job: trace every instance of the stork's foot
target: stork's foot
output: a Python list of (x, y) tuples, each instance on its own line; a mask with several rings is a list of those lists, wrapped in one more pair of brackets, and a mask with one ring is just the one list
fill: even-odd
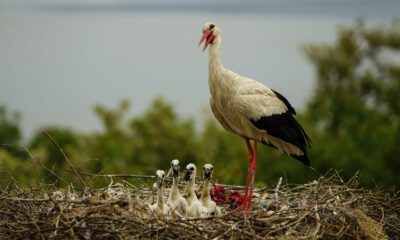
[(251, 214), (252, 212), (252, 197), (247, 195), (246, 193), (243, 197), (242, 201), (237, 209), (239, 211), (247, 213), (247, 214)]
[(246, 202), (244, 202), (236, 209), (240, 212), (242, 212), (246, 214), (251, 214), (252, 212), (252, 205), (250, 201), (250, 203)]

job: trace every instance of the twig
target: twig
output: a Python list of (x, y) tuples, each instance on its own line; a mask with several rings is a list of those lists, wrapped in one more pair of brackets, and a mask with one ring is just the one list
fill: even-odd
[(58, 179), (63, 182), (67, 185), (69, 184), (67, 181), (60, 176), (55, 173), (54, 171), (43, 164), (41, 162), (38, 158), (34, 157), (32, 153), (25, 147), (21, 147), (16, 145), (10, 144), (1, 144), (1, 146), (4, 146), (14, 148), (21, 150), (26, 153), (29, 157), (28, 159), (38, 167), (42, 168), (49, 172)]
[(3, 169), (3, 170), (10, 178), (17, 187), (19, 187), (17, 182), (16, 180), (8, 170), (4, 164), (3, 160), (2, 159), (3, 157), (1, 153), (0, 156), (0, 164)]
[(84, 197), (82, 193), (71, 188), (64, 190), (73, 193), (76, 198), (56, 199), (51, 192), (35, 189), (4, 189), (0, 191), (0, 239), (48, 239), (52, 237), (58, 239), (70, 238), (113, 239), (130, 239), (135, 238), (158, 239), (217, 239), (315, 239), (330, 239), (334, 238), (355, 239), (365, 237), (365, 228), (360, 228), (359, 218), (352, 212), (355, 207), (371, 220), (368, 224), (378, 224), (375, 228), (380, 226), (379, 236), (375, 236), (372, 231), (369, 236), (381, 239), (395, 237), (400, 235), (400, 214), (398, 210), (400, 204), (398, 196), (390, 196), (382, 190), (365, 190), (358, 188), (347, 189), (338, 177), (334, 175), (321, 178), (311, 184), (293, 185), (278, 183), (270, 192), (279, 192), (279, 202), (272, 196), (272, 205), (268, 204), (268, 208), (258, 210), (246, 215), (242, 212), (228, 210), (228, 203), (222, 209), (223, 213), (222, 217), (216, 217), (189, 219), (167, 219), (157, 218), (148, 210), (147, 201), (154, 195), (146, 185), (135, 186), (133, 191), (129, 184), (125, 185), (123, 195), (108, 195), (99, 189), (92, 189), (93, 194), (90, 198)]
[(277, 185), (275, 189), (275, 200), (278, 200), (278, 194), (280, 186), (282, 182), (282, 177), (280, 177)]
[(97, 177), (114, 178), (136, 178), (151, 179), (155, 179), (156, 177), (157, 176), (145, 175), (126, 174), (96, 174), (80, 171), (79, 169), (74, 171), (69, 170), (65, 170), (65, 171), (70, 172), (72, 172), (80, 175), (93, 177)]

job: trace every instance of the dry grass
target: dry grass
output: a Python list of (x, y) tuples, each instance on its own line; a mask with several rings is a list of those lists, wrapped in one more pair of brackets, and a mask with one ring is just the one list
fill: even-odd
[[(229, 204), (223, 205), (223, 217), (203, 219), (158, 219), (148, 213), (147, 203), (153, 201), (154, 191), (143, 179), (142, 184), (132, 185), (125, 182), (122, 194), (115, 196), (110, 192), (110, 188), (102, 189), (94, 189), (86, 188), (86, 191), (75, 192), (73, 188), (52, 190), (22, 188), (13, 182), (0, 193), (0, 239), (317, 239), (400, 239), (400, 201), (397, 195), (392, 196), (381, 190), (367, 190), (357, 187), (357, 175), (345, 184), (338, 174), (334, 173), (304, 185), (284, 185), (278, 184), (274, 188), (256, 189), (255, 210), (251, 214), (230, 210)], [(235, 191), (243, 192), (243, 188), (236, 186), (226, 186), (225, 194)]]

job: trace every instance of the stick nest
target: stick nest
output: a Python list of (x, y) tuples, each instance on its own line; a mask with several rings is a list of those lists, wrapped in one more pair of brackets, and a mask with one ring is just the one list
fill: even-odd
[[(254, 208), (252, 214), (233, 210), (230, 204), (221, 204), (223, 216), (203, 219), (155, 218), (148, 210), (147, 204), (154, 202), (155, 191), (143, 181), (142, 184), (132, 185), (126, 182), (122, 185), (123, 193), (116, 195), (109, 191), (113, 186), (103, 189), (87, 189), (80, 191), (76, 191), (70, 187), (66, 189), (51, 190), (23, 188), (14, 183), (10, 185), (0, 193), (0, 239), (229, 239), (312, 239), (316, 238), (329, 239), (400, 239), (400, 202), (397, 194), (388, 194), (380, 189), (366, 190), (358, 187), (356, 175), (348, 182), (344, 182), (337, 173), (303, 185), (278, 184), (272, 188), (255, 189)], [(228, 195), (233, 192), (243, 193), (243, 187), (225, 185), (224, 194)]]

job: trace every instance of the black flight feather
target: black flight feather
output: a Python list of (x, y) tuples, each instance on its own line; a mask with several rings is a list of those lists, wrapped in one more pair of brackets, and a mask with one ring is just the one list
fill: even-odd
[(294, 115), (296, 115), (296, 113), (295, 109), (294, 109), (286, 98), (278, 92), (272, 89), (271, 89), (275, 94), (286, 106), (290, 112), (291, 113)]
[[(280, 114), (276, 114), (269, 116), (264, 116), (257, 120), (251, 119), (250, 120), (255, 127), (262, 130), (266, 130), (268, 134), (284, 141), (292, 144), (298, 147), (303, 151), (304, 155), (295, 155), (289, 154), (294, 158), (302, 162), (307, 165), (311, 165), (307, 156), (307, 149), (310, 145), (311, 141), (302, 127), (296, 120), (292, 114), (293, 112), (288, 108), (290, 110)], [(277, 148), (271, 144), (263, 142), (263, 143)], [(290, 107), (294, 110), (289, 104)]]

